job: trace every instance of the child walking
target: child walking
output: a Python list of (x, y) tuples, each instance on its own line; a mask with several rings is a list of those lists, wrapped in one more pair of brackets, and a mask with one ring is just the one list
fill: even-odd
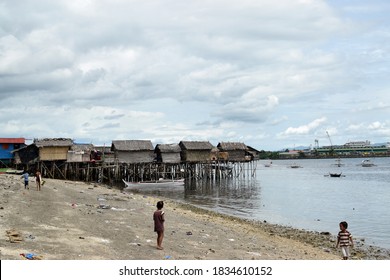
[(22, 174), (21, 178), (24, 178), (24, 187), (25, 189), (29, 189), (29, 174), (27, 170), (24, 170), (23, 174)]
[(350, 246), (353, 247), (353, 241), (351, 233), (347, 230), (349, 224), (345, 221), (343, 221), (339, 223), (340, 230), (338, 234), (336, 248), (340, 247), (342, 252), (343, 258), (344, 260), (348, 260), (350, 256), (350, 249), (349, 251)]
[(161, 250), (163, 249), (162, 244), (163, 239), (164, 235), (164, 224), (165, 220), (164, 215), (164, 211), (162, 211), (163, 205), (164, 207), (164, 202), (162, 201), (158, 201), (156, 207), (157, 205), (157, 210), (155, 211), (153, 216), (154, 222), (154, 231), (157, 232), (157, 249)]

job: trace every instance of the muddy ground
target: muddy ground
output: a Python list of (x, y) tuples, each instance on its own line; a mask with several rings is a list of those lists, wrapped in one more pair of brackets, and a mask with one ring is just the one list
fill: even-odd
[[(335, 247), (335, 237), (328, 233), (309, 232), (261, 222), (247, 221), (199, 209), (190, 205), (178, 203), (172, 200), (155, 197), (108, 188), (107, 186), (88, 183), (47, 179), (41, 191), (36, 191), (34, 179), (30, 180), (30, 190), (25, 190), (20, 175), (0, 174), (0, 259), (5, 260), (12, 260), (24, 258), (21, 254), (34, 254), (34, 257), (50, 260), (156, 260), (165, 259), (188, 260), (244, 260), (261, 259), (282, 260), (286, 259), (303, 260), (323, 260), (340, 259), (340, 253)], [(157, 200), (164, 200), (166, 221), (165, 226), (164, 250), (156, 250), (156, 235), (153, 231), (153, 221), (152, 217)], [(390, 252), (383, 249), (367, 246), (362, 241), (356, 240), (357, 245), (353, 250), (353, 259), (390, 259)]]

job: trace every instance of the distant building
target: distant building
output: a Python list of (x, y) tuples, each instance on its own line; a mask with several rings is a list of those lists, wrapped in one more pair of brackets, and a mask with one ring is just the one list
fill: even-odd
[(157, 162), (170, 163), (180, 163), (181, 159), (180, 153), (181, 151), (179, 144), (157, 144), (155, 150), (155, 151)]
[(67, 161), (68, 152), (73, 144), (73, 140), (66, 138), (46, 138), (44, 139), (35, 139), (32, 145), (35, 145), (39, 150), (39, 161)]
[(228, 160), (232, 162), (240, 162), (245, 161), (249, 159), (247, 156), (248, 147), (243, 143), (235, 142), (220, 142), (217, 146), (220, 151), (228, 153)]
[(67, 157), (67, 162), (87, 162), (91, 161), (91, 154), (95, 147), (91, 144), (73, 144), (68, 152)]
[(180, 141), (179, 145), (181, 149), (181, 160), (185, 162), (205, 162), (210, 161), (211, 153), (212, 150), (214, 146), (208, 141)]
[(153, 145), (150, 140), (113, 140), (112, 143), (111, 149), (115, 154), (115, 160), (120, 163), (149, 163), (153, 162), (155, 157)]
[(25, 138), (0, 138), (0, 166), (6, 166), (9, 164), (14, 163), (15, 156), (14, 155), (13, 151), (21, 148), (25, 146)]

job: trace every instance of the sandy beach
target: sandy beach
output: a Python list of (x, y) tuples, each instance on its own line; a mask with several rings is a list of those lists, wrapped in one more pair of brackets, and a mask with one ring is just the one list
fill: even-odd
[[(244, 220), (218, 214), (164, 198), (146, 196), (137, 193), (127, 192), (101, 185), (90, 183), (46, 179), (41, 191), (36, 190), (34, 179), (30, 179), (30, 189), (26, 191), (19, 175), (7, 174), (0, 174), (0, 259), (5, 260), (16, 260), (24, 258), (20, 254), (34, 254), (37, 258), (48, 260), (157, 260), (165, 259), (184, 260), (299, 260), (327, 260), (340, 259), (340, 253), (335, 247), (335, 237), (328, 233), (310, 232), (270, 224)], [(156, 250), (156, 234), (153, 230), (153, 221), (152, 216), (158, 200), (164, 200), (164, 209), (166, 218), (163, 250)], [(357, 246), (353, 250), (353, 259), (390, 259), (388, 250), (366, 246), (356, 241)]]

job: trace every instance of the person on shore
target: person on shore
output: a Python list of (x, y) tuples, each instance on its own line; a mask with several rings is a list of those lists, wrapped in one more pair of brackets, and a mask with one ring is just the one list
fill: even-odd
[(21, 178), (24, 178), (24, 187), (25, 189), (29, 189), (29, 185), (28, 187), (29, 181), (29, 175), (27, 170), (24, 170), (23, 174), (22, 174)]
[(36, 183), (37, 191), (40, 191), (41, 190), (41, 186), (42, 180), (41, 174), (39, 170), (37, 170), (35, 174), (36, 179)]
[(157, 205), (157, 210), (155, 211), (153, 215), (154, 225), (154, 231), (157, 232), (157, 249), (161, 250), (163, 249), (162, 244), (162, 243), (164, 236), (164, 224), (165, 220), (164, 211), (162, 211), (163, 205), (164, 207), (164, 202), (162, 201), (158, 201), (156, 207)]
[(341, 251), (343, 256), (343, 260), (348, 260), (350, 256), (350, 247), (353, 247), (353, 241), (351, 233), (347, 230), (349, 224), (345, 221), (343, 221), (339, 223), (340, 230), (338, 234), (336, 248), (341, 248)]

